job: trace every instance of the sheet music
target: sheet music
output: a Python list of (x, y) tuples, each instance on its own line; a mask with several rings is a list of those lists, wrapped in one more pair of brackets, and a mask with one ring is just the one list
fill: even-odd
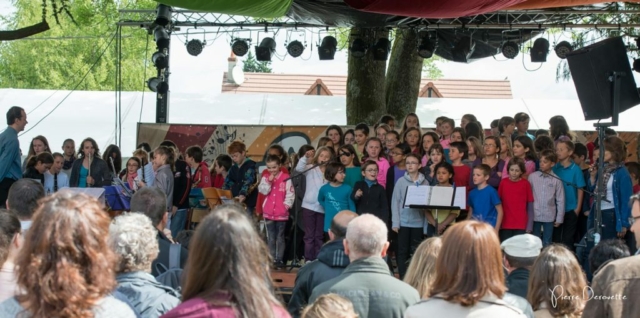
[(405, 199), (404, 207), (407, 208), (411, 205), (428, 205), (428, 201), (431, 190), (431, 186), (420, 185), (422, 186), (408, 186), (406, 194)]
[(466, 187), (456, 187), (456, 189), (453, 206), (459, 207), (460, 209), (465, 210), (467, 209), (466, 202), (467, 195), (466, 191)]
[(431, 188), (431, 196), (429, 201), (427, 205), (436, 206), (451, 206), (454, 193), (454, 187), (435, 186)]

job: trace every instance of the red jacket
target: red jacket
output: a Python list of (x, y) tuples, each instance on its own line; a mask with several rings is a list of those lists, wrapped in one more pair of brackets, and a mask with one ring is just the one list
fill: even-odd
[(209, 169), (207, 163), (203, 161), (201, 162), (192, 175), (192, 188), (207, 188), (212, 187), (212, 180)]
[[(162, 318), (232, 318), (239, 317), (231, 306), (213, 305), (200, 298), (194, 298), (184, 302), (162, 316)], [(291, 318), (290, 314), (282, 307), (278, 305), (273, 305), (272, 307), (276, 318)], [(224, 300), (224, 296), (214, 296), (216, 298), (211, 302), (216, 301), (218, 303), (229, 302)]]
[(293, 205), (295, 198), (295, 194), (291, 180), (285, 180), (289, 178), (289, 174), (282, 171), (278, 173), (273, 181), (269, 181), (269, 175), (262, 177), (258, 189), (260, 193), (266, 196), (266, 198), (262, 206), (263, 215), (266, 220), (283, 221), (287, 221), (289, 216), (289, 208)]
[[(263, 212), (263, 207), (266, 196), (258, 191), (257, 202), (255, 208), (255, 213), (258, 214), (262, 214)], [(261, 174), (260, 180), (264, 177), (266, 176), (267, 178), (269, 177), (269, 173), (267, 169), (264, 169), (262, 173)], [(289, 173), (287, 169), (283, 166), (282, 168), (281, 166), (281, 172), (284, 173), (288, 174)]]

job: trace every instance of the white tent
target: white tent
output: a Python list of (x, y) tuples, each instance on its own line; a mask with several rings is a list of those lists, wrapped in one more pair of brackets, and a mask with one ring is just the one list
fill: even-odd
[[(172, 94), (169, 115), (169, 123), (204, 124), (265, 125), (346, 125), (346, 102), (344, 96), (269, 95), (255, 94), (219, 94), (214, 96), (204, 94)], [(71, 93), (66, 100), (62, 101), (70, 91), (0, 89), (0, 112), (4, 113), (13, 105), (21, 106), (27, 111), (29, 123), (20, 137), (22, 151), (26, 155), (31, 138), (37, 135), (45, 135), (54, 151), (60, 151), (64, 139), (73, 138), (77, 143), (86, 137), (94, 137), (102, 150), (115, 141), (115, 92), (76, 91)], [(494, 119), (507, 115), (512, 116), (518, 112), (527, 112), (531, 117), (530, 129), (548, 128), (548, 119), (554, 115), (564, 115), (572, 130), (593, 130), (593, 122), (585, 122), (578, 100), (513, 100), (429, 98), (419, 98), (416, 111), (424, 127), (432, 127), (436, 117), (446, 116), (459, 121), (463, 114), (470, 113), (475, 114), (485, 127)], [(125, 157), (135, 149), (137, 122), (155, 122), (155, 93), (144, 92), (144, 107), (140, 118), (143, 92), (122, 92), (122, 150)], [(640, 107), (635, 107), (622, 115), (616, 131), (640, 131), (634, 119), (640, 118)]]

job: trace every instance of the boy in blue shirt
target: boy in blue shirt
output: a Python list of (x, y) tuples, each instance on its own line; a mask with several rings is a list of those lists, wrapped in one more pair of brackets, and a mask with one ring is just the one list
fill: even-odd
[(574, 241), (578, 223), (578, 216), (582, 208), (583, 194), (582, 190), (586, 185), (583, 173), (579, 166), (575, 164), (572, 158), (575, 149), (575, 145), (570, 141), (557, 141), (556, 148), (556, 153), (559, 162), (554, 166), (553, 171), (563, 182), (565, 197), (565, 211), (564, 220), (561, 226), (554, 228), (553, 243), (563, 243), (570, 251), (575, 251)]
[(497, 233), (501, 226), (503, 215), (503, 211), (500, 198), (497, 191), (487, 183), (490, 177), (491, 169), (487, 164), (481, 164), (474, 167), (473, 172), (473, 182), (476, 188), (470, 192), (468, 200), (468, 219), (472, 218), (479, 221), (485, 222), (493, 226)]

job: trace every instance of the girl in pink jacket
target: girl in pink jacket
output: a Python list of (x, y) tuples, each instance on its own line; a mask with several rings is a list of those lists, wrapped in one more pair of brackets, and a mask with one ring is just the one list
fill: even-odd
[(288, 173), (282, 171), (280, 158), (274, 155), (268, 155), (266, 161), (267, 170), (269, 174), (263, 176), (258, 187), (259, 192), (266, 196), (262, 208), (264, 218), (266, 222), (269, 249), (276, 268), (284, 267), (283, 259), (285, 247), (285, 242), (284, 235), (286, 223), (289, 217), (289, 208), (293, 205), (295, 197), (294, 189)]

